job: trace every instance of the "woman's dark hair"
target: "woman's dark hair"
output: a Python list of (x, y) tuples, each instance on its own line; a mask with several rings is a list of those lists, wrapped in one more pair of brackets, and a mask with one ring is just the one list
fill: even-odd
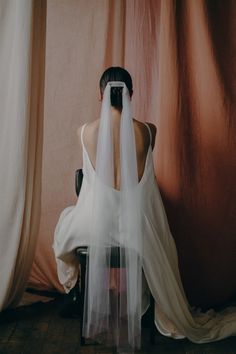
[[(128, 71), (121, 67), (111, 67), (107, 69), (106, 69), (102, 75), (100, 79), (100, 90), (102, 95), (104, 91), (106, 86), (109, 81), (124, 81), (129, 91), (130, 96), (132, 96), (133, 90), (132, 79)], [(117, 109), (122, 111), (122, 93), (123, 87), (111, 87), (111, 105)]]

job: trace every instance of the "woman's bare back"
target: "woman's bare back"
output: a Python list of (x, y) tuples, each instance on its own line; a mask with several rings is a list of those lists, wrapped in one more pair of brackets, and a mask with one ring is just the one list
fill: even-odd
[[(150, 142), (150, 137), (149, 132), (145, 124), (135, 119), (133, 119), (136, 147), (139, 180), (141, 180), (144, 171), (146, 158)], [(95, 167), (96, 157), (96, 151), (100, 118), (96, 120), (87, 124), (84, 130), (83, 139), (84, 143), (93, 167)], [(114, 150), (114, 179), (115, 183), (114, 188), (119, 189), (120, 187), (120, 156), (119, 143), (120, 121), (120, 114), (114, 111), (112, 115), (113, 123), (113, 128)], [(152, 149), (154, 148), (156, 132), (156, 128), (154, 124), (148, 123), (151, 130), (152, 138)], [(81, 146), (81, 127), (78, 127), (77, 133), (79, 140)]]

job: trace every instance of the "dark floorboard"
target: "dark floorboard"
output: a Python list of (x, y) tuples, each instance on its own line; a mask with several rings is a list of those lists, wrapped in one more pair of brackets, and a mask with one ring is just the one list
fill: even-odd
[[(0, 314), (0, 354), (78, 354), (113, 354), (112, 348), (107, 348), (100, 345), (94, 345), (88, 344), (80, 348), (79, 339), (79, 319), (67, 318), (63, 318), (59, 316), (59, 311), (62, 301), (62, 296), (47, 303), (40, 303), (5, 311)], [(143, 354), (169, 354), (173, 353), (178, 354), (236, 354), (236, 337), (232, 337), (221, 341), (205, 344), (194, 344), (185, 339), (183, 340), (176, 340), (167, 338), (156, 332), (156, 345), (149, 345), (148, 327), (144, 326), (142, 334), (142, 349), (136, 353)]]

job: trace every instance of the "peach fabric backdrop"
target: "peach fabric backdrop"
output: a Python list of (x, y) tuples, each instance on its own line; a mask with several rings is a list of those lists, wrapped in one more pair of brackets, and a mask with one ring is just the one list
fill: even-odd
[(29, 282), (30, 286), (43, 289), (61, 289), (57, 279), (54, 257), (51, 246), (55, 227), (60, 213), (64, 208), (75, 203), (74, 171), (82, 166), (76, 133), (77, 127), (83, 123), (98, 118), (100, 108), (98, 82), (103, 70), (110, 66), (123, 66), (132, 74), (134, 85), (134, 115), (138, 120), (155, 122), (158, 129), (154, 158), (158, 182), (161, 190), (172, 232), (177, 244), (183, 281), (189, 300), (196, 305), (213, 305), (227, 300), (236, 293), (236, 285), (234, 271), (236, 264), (235, 170), (236, 164), (234, 151), (235, 147), (235, 50), (236, 2), (208, 1), (137, 0), (121, 1), (50, 0), (48, 4), (47, 14), (46, 68), (44, 132), (42, 210), (37, 250)]
[(46, 4), (46, 0), (0, 0), (0, 138), (0, 163), (1, 167), (0, 180), (0, 311), (9, 307), (14, 307), (19, 303), (26, 286), (34, 257), (40, 221), (41, 181), (43, 126), (44, 84), (45, 70)]

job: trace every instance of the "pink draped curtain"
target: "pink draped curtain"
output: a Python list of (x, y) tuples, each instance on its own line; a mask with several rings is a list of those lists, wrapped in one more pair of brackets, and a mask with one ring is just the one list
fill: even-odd
[(173, 236), (177, 244), (182, 278), (187, 295), (192, 304), (205, 306), (219, 304), (228, 300), (236, 293), (236, 285), (234, 271), (236, 264), (236, 234), (235, 186), (236, 172), (235, 143), (235, 95), (236, 91), (235, 58), (236, 3), (232, 1), (213, 0), (209, 1), (140, 0), (92, 1), (79, 0), (61, 1), (48, 1), (47, 16), (46, 68), (42, 196), (42, 210), (37, 250), (28, 285), (41, 289), (61, 289), (57, 279), (54, 257), (51, 246), (55, 227), (60, 213), (66, 206), (75, 204), (74, 171), (82, 165), (76, 133), (78, 126), (85, 122), (98, 118), (100, 109), (98, 81), (103, 71), (110, 66), (123, 66), (131, 73), (134, 83), (133, 105), (135, 119), (153, 122), (157, 127), (157, 136), (154, 157), (157, 178), (163, 198)]
[(42, 151), (43, 131), (44, 86), (46, 4), (46, 0), (0, 0), (0, 7), (0, 138), (0, 269), (0, 311), (10, 306), (16, 306), (19, 302), (25, 289), (33, 262), (40, 220)]

